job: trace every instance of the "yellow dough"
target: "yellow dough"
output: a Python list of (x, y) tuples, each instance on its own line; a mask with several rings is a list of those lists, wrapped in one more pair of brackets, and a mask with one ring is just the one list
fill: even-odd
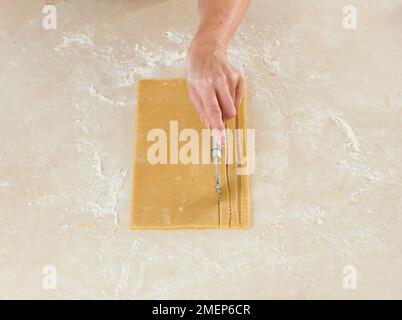
[[(249, 182), (247, 175), (236, 175), (236, 163), (228, 164), (223, 160), (221, 166), (221, 178), (222, 190), (219, 205), (215, 188), (214, 169), (212, 164), (171, 164), (175, 157), (168, 151), (169, 164), (151, 164), (147, 159), (148, 150), (156, 141), (148, 141), (148, 134), (152, 129), (159, 128), (166, 132), (168, 145), (177, 140), (170, 136), (171, 121), (177, 121), (179, 134), (182, 129), (189, 128), (195, 129), (201, 137), (201, 132), (204, 127), (197, 113), (189, 100), (186, 81), (182, 79), (176, 80), (141, 80), (138, 85), (138, 98), (136, 120), (136, 141), (134, 171), (133, 202), (130, 229), (164, 229), (187, 228), (223, 228), (244, 229), (250, 227)], [(245, 106), (244, 98), (235, 118), (226, 123), (227, 129), (246, 128)], [(246, 155), (246, 135), (242, 134), (243, 143), (233, 143), (234, 148), (240, 147)], [(179, 148), (189, 141), (178, 141)]]

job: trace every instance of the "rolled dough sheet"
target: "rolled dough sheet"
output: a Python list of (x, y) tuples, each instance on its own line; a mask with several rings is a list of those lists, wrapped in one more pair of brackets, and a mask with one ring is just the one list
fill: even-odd
[[(141, 80), (138, 84), (138, 98), (136, 118), (136, 140), (133, 185), (133, 199), (130, 229), (161, 229), (200, 228), (245, 229), (250, 227), (249, 182), (248, 176), (236, 174), (237, 163), (228, 164), (226, 160), (221, 163), (221, 181), (222, 187), (221, 198), (219, 204), (215, 190), (214, 169), (212, 164), (173, 164), (175, 156), (169, 152), (169, 146), (167, 154), (168, 164), (151, 164), (147, 159), (148, 148), (157, 141), (148, 141), (147, 137), (150, 130), (157, 128), (163, 129), (166, 133), (168, 145), (172, 142), (177, 141), (176, 137), (171, 136), (171, 125), (173, 120), (177, 124), (179, 136), (182, 129), (191, 128), (199, 133), (200, 141), (196, 144), (201, 145), (201, 140), (203, 126), (197, 113), (189, 100), (186, 81), (182, 79), (174, 80)], [(244, 98), (235, 118), (225, 123), (229, 133), (236, 128), (246, 129), (245, 105)], [(233, 148), (243, 149), (243, 154), (246, 155), (246, 135), (244, 134), (232, 143)], [(184, 139), (178, 142), (179, 151), (185, 144), (189, 145), (189, 138)], [(227, 156), (224, 149), (223, 158)], [(210, 152), (206, 155), (210, 158)]]

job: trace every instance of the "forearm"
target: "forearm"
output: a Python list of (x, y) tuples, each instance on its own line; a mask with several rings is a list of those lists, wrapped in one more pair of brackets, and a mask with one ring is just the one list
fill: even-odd
[(236, 109), (240, 104), (243, 94), (244, 80), (240, 72), (228, 63), (226, 55), (227, 46), (234, 35), (244, 15), (251, 0), (199, 0), (198, 5), (199, 22), (196, 33), (188, 51), (187, 60), (187, 75), (189, 96), (206, 127), (219, 130), (223, 134), (219, 137), (215, 137), (216, 141), (224, 142), (224, 120), (233, 118), (236, 114)]
[(223, 48), (227, 47), (231, 39), (234, 35), (251, 1), (252, 0), (199, 0), (198, 5), (198, 9), (199, 21), (197, 31), (194, 38), (194, 42), (198, 40), (209, 42)]

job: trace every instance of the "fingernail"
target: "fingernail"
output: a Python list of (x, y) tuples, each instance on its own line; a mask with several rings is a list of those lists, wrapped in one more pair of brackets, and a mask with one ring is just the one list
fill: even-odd
[(226, 132), (223, 128), (223, 130), (214, 129), (213, 128), (212, 133), (213, 140), (223, 146), (226, 144)]

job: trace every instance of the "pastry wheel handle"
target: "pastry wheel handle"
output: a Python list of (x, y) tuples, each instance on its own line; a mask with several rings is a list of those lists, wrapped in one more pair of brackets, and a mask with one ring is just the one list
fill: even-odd
[(221, 190), (220, 169), (220, 165), (222, 158), (222, 146), (220, 142), (216, 141), (216, 139), (212, 139), (212, 147), (211, 152), (215, 175), (215, 188), (217, 193), (220, 194)]

